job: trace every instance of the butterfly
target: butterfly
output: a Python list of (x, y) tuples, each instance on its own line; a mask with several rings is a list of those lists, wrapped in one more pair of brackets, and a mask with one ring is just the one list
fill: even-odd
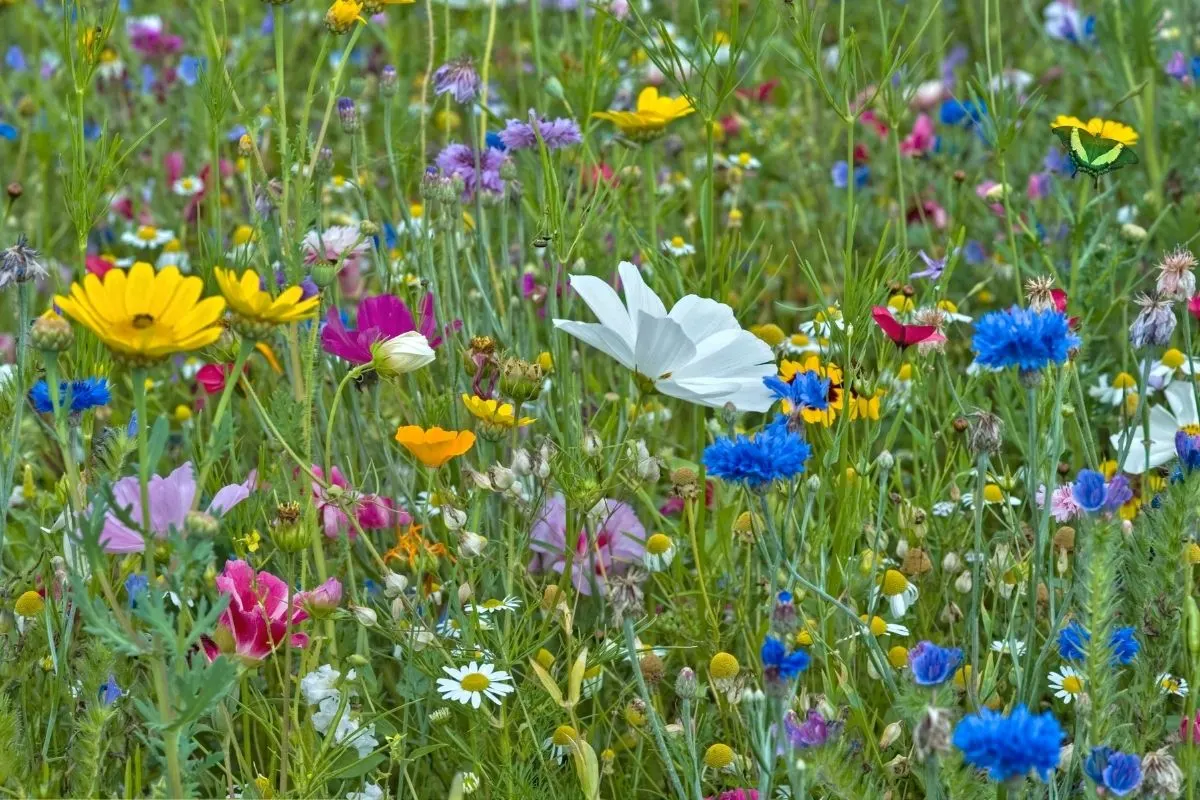
[(1091, 176), (1097, 185), (1099, 176), (1129, 165), (1137, 164), (1139, 160), (1133, 149), (1121, 142), (1111, 139), (1100, 137), (1078, 127), (1061, 126), (1052, 129), (1066, 148), (1077, 171), (1081, 171)]
[(874, 320), (888, 337), (902, 349), (929, 339), (937, 334), (936, 326), (908, 325), (900, 323), (894, 316), (889, 308), (881, 306), (876, 306), (871, 310)]

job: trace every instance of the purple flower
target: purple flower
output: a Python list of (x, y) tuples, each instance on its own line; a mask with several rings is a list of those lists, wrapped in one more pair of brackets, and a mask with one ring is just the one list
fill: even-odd
[(437, 166), (447, 175), (460, 177), (464, 184), (463, 201), (472, 200), (477, 191), (497, 196), (503, 195), (505, 188), (505, 182), (500, 176), (500, 170), (507, 157), (502, 151), (494, 148), (487, 148), (479, 154), (479, 170), (476, 169), (476, 152), (465, 144), (453, 143), (444, 148), (436, 159)]
[(1116, 512), (1133, 497), (1133, 492), (1125, 475), (1119, 474), (1107, 484), (1102, 509), (1108, 512)]
[(1182, 51), (1176, 50), (1174, 52), (1164, 68), (1165, 73), (1169, 76), (1178, 80), (1182, 80), (1189, 76), (1190, 68), (1187, 57)]
[(418, 325), (406, 303), (391, 294), (363, 298), (358, 307), (357, 329), (351, 330), (346, 328), (337, 309), (331, 308), (325, 325), (321, 332), (322, 347), (326, 352), (356, 364), (366, 364), (373, 360), (371, 349), (375, 343), (392, 338), (411, 331), (417, 331), (426, 337), (431, 347), (436, 347), (443, 341), (437, 334), (433, 293), (427, 293), (420, 303), (420, 321)]
[(925, 265), (925, 269), (913, 272), (909, 275), (909, 279), (927, 278), (934, 281), (938, 280), (945, 269), (947, 258), (935, 259), (930, 257), (922, 250), (917, 254), (921, 260)]
[(454, 97), (457, 102), (464, 104), (470, 103), (478, 94), (480, 86), (480, 79), (474, 68), (470, 58), (460, 58), (448, 62), (439, 67), (433, 74), (434, 93), (438, 96), (449, 93)]
[(830, 733), (829, 724), (819, 710), (810, 709), (804, 722), (800, 722), (797, 714), (793, 711), (789, 710), (784, 719), (784, 728), (787, 739), (793, 748), (800, 749), (815, 747), (822, 745), (828, 740)]
[(580, 129), (574, 120), (567, 118), (560, 118), (553, 120), (539, 119), (531, 110), (529, 121), (525, 122), (515, 119), (508, 120), (505, 129), (499, 133), (500, 140), (510, 150), (530, 149), (537, 147), (537, 138), (539, 134), (549, 150), (554, 150), (580, 143), (582, 139)]

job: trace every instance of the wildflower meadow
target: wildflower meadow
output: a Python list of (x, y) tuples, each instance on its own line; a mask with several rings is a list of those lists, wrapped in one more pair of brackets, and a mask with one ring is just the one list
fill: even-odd
[(0, 0), (0, 788), (0, 797), (699, 800), (834, 798), (1187, 798), (1200, 795), (1200, 299), (1196, 279), (1200, 229), (1200, 4), (1176, 0)]

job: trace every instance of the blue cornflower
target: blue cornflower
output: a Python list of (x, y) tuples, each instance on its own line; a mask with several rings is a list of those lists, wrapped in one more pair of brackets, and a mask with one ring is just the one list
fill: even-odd
[(981, 101), (977, 103), (973, 101), (961, 101), (954, 99), (950, 99), (943, 102), (939, 110), (939, 115), (941, 123), (948, 126), (964, 125), (969, 127), (981, 122), (988, 112), (986, 104)]
[(1175, 449), (1181, 465), (1187, 473), (1200, 467), (1200, 435), (1192, 434), (1180, 429), (1175, 436)]
[(1072, 486), (1072, 495), (1076, 503), (1084, 510), (1090, 512), (1097, 512), (1105, 505), (1106, 491), (1106, 483), (1103, 474), (1089, 469), (1083, 469), (1078, 474)]
[(502, 152), (506, 151), (508, 148), (498, 132), (488, 132), (485, 137), (485, 142), (487, 147), (496, 149)]
[(10, 141), (16, 141), (19, 137), (19, 130), (11, 124), (0, 121), (0, 139), (4, 139)]
[[(847, 161), (841, 160), (835, 163), (831, 171), (831, 178), (835, 188), (844, 189), (848, 186), (850, 175), (850, 169)], [(853, 172), (856, 189), (865, 186), (869, 178), (869, 167), (865, 165), (857, 165)]]
[[(60, 406), (68, 408), (73, 413), (80, 413), (95, 407), (105, 405), (110, 401), (111, 395), (106, 379), (100, 378), (92, 378), (83, 380), (67, 382), (60, 382), (58, 401)], [(38, 413), (50, 413), (53, 409), (49, 388), (45, 380), (41, 380), (30, 390), (30, 399)]]
[(915, 683), (922, 686), (935, 686), (943, 683), (952, 677), (963, 657), (963, 651), (958, 648), (942, 648), (928, 641), (922, 641), (908, 651), (908, 661)]
[(789, 383), (776, 375), (763, 379), (764, 385), (773, 392), (776, 398), (784, 400), (794, 408), (806, 408), (822, 411), (828, 407), (831, 382), (826, 378), (821, 378), (816, 370), (807, 370), (796, 374)]
[(800, 649), (788, 651), (783, 642), (773, 636), (767, 636), (762, 645), (760, 654), (765, 678), (769, 681), (785, 681), (792, 680), (809, 667), (810, 657), (805, 651)]
[(751, 438), (743, 435), (718, 440), (706, 448), (703, 455), (703, 462), (709, 474), (730, 482), (742, 482), (752, 489), (760, 489), (777, 480), (789, 480), (805, 472), (805, 462), (811, 454), (811, 447), (799, 434), (790, 430), (787, 416), (779, 415), (776, 420)]
[(957, 726), (953, 735), (953, 743), (962, 753), (966, 762), (977, 768), (986, 770), (991, 780), (999, 782), (1022, 777), (1034, 769), (1044, 781), (1059, 763), (1060, 747), (1065, 736), (1063, 728), (1050, 712), (1034, 716), (1023, 704), (1016, 706), (1007, 717), (986, 708), (975, 714), (965, 717)]
[(1135, 628), (1131, 626), (1122, 626), (1113, 630), (1109, 640), (1109, 646), (1113, 653), (1113, 660), (1115, 664), (1128, 665), (1135, 659), (1140, 649), (1140, 645), (1135, 636)]
[(1065, 362), (1069, 350), (1079, 345), (1079, 338), (1071, 333), (1066, 315), (1055, 310), (1035, 311), (1014, 306), (1008, 310), (987, 313), (976, 324), (971, 346), (976, 354), (976, 362), (983, 366), (1000, 369), (1016, 365), (1021, 372), (1039, 371), (1052, 363), (1059, 364)]
[(1060, 655), (1064, 660), (1080, 660), (1084, 658), (1087, 644), (1090, 640), (1090, 633), (1074, 619), (1058, 632), (1057, 642)]
[(1085, 774), (1107, 793), (1120, 797), (1130, 794), (1139, 786), (1142, 780), (1141, 760), (1135, 755), (1119, 752), (1108, 746), (1092, 747), (1092, 749), (1084, 765)]
[(100, 686), (99, 695), (101, 702), (103, 706), (109, 706), (122, 696), (124, 693), (117, 682), (115, 676), (110, 672), (106, 681)]
[(181, 57), (177, 71), (177, 76), (185, 85), (190, 87), (195, 85), (199, 80), (201, 75), (207, 68), (207, 59), (200, 57), (185, 55)]
[(127, 578), (124, 583), (129, 605), (131, 609), (136, 607), (138, 597), (148, 589), (148, 579), (146, 575), (139, 573), (132, 573)]

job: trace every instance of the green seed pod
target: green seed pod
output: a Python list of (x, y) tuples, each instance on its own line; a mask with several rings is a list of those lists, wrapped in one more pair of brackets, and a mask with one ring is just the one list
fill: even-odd
[(1189, 652), (1194, 656), (1200, 655), (1200, 608), (1198, 608), (1195, 598), (1189, 595), (1185, 601), (1185, 612), (1187, 620), (1187, 643)]

